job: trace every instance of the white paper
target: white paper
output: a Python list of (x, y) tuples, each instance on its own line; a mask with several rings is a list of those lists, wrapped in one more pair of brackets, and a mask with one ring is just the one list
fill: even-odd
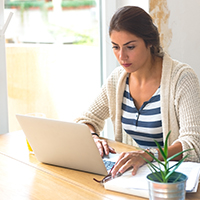
[[(121, 176), (105, 183), (104, 184), (105, 189), (111, 190), (115, 191), (144, 197), (148, 198), (148, 182), (146, 178), (147, 175), (151, 172), (147, 165), (142, 166), (137, 172), (137, 174), (133, 176), (132, 174), (132, 170), (126, 172)], [(184, 174), (188, 176), (188, 178), (186, 184), (186, 192), (196, 192), (198, 187), (200, 172), (200, 163), (188, 162), (183, 162), (176, 171)], [(172, 167), (176, 162), (173, 161), (169, 163)]]

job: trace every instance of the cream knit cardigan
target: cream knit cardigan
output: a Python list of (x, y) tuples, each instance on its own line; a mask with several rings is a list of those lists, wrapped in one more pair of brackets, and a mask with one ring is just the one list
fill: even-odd
[[(169, 145), (170, 145), (178, 141), (182, 143), (183, 150), (190, 148), (194, 148), (194, 150), (188, 152), (191, 156), (187, 157), (187, 161), (191, 161), (200, 162), (200, 88), (198, 79), (191, 67), (186, 64), (184, 64), (172, 59), (166, 54), (164, 55), (163, 61), (161, 83), (161, 110), (163, 133), (163, 140), (165, 140), (167, 134), (170, 130), (172, 131), (169, 138)], [(121, 117), (122, 113), (122, 102), (127, 73), (122, 67), (117, 67), (108, 78), (106, 82), (102, 87), (100, 94), (89, 108), (83, 115), (76, 119), (76, 122), (83, 123), (88, 123), (94, 126), (97, 134), (99, 134), (103, 129), (106, 119), (110, 117), (112, 121), (114, 129), (115, 139), (117, 141), (132, 145), (137, 145), (128, 134), (125, 133), (122, 129)], [(187, 151), (183, 156), (186, 155)]]

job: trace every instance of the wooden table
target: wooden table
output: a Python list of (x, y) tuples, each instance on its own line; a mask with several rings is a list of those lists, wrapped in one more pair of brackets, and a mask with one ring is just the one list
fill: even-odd
[[(134, 196), (105, 190), (103, 186), (93, 180), (93, 178), (100, 179), (102, 178), (102, 176), (65, 168), (58, 167), (41, 163), (36, 158), (34, 154), (29, 154), (26, 143), (25, 137), (22, 131), (18, 131), (16, 132), (0, 135), (0, 200), (7, 200), (17, 199), (24, 200), (32, 200), (39, 199), (37, 200), (56, 199), (74, 199), (72, 200), (80, 199), (96, 199), (107, 200), (111, 199), (118, 200), (125, 199), (123, 200), (134, 199), (139, 200), (144, 198)], [(116, 149), (117, 152), (127, 151), (135, 149), (131, 146), (109, 140), (109, 144)], [(186, 194), (186, 199), (200, 199), (200, 191), (198, 187), (198, 193)]]

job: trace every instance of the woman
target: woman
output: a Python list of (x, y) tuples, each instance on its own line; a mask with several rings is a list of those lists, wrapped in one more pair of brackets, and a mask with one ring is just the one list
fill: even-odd
[[(171, 130), (168, 151), (171, 156), (185, 149), (194, 148), (189, 154), (187, 161), (191, 161), (200, 162), (200, 89), (198, 79), (191, 67), (187, 65), (172, 59), (161, 50), (158, 30), (154, 25), (150, 16), (145, 11), (138, 7), (130, 6), (126, 6), (118, 10), (111, 19), (109, 32), (114, 53), (121, 66), (115, 69), (109, 77), (103, 86), (101, 92), (94, 102), (85, 113), (81, 117), (77, 119), (77, 122), (86, 123), (90, 129), (101, 155), (115, 152), (106, 142), (98, 137), (100, 132), (103, 128), (105, 119), (111, 118), (114, 128), (115, 140), (130, 144), (136, 142), (138, 146), (147, 149), (161, 160), (163, 159), (153, 140), (157, 140), (162, 145), (168, 132)], [(152, 162), (152, 158), (144, 151), (122, 152), (112, 172), (113, 177), (119, 172), (124, 173), (128, 168), (133, 167), (132, 174), (136, 174), (138, 168), (145, 164), (145, 160), (140, 157), (142, 156)], [(175, 159), (180, 160), (185, 153)]]

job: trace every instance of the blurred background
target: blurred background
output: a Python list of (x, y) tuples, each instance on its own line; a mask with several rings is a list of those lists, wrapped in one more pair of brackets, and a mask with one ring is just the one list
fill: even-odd
[(49, 1), (41, 0), (23, 1), (7, 0), (5, 3), (5, 19), (11, 11), (14, 15), (6, 32), (6, 56), (7, 60), (8, 92), (9, 130), (14, 131), (20, 128), (15, 117), (16, 113), (26, 114), (27, 113), (43, 113), (49, 118), (58, 118), (64, 120), (72, 121), (81, 114), (81, 112), (87, 108), (97, 94), (101, 85), (100, 80), (99, 18), (99, 12), (98, 1), (92, 0), (67, 1), (63, 0), (57, 0)]
[[(0, 133), (10, 132), (21, 129), (15, 118), (16, 113), (26, 114), (29, 113), (44, 113), (46, 117), (70, 121), (72, 121), (82, 113), (91, 103), (99, 92), (101, 86), (113, 70), (118, 64), (113, 54), (108, 32), (110, 19), (117, 9), (123, 6), (130, 5), (139, 6), (148, 12), (151, 16), (160, 33), (161, 45), (166, 53), (167, 53), (173, 58), (188, 64), (193, 68), (200, 81), (200, 59), (199, 55), (200, 49), (200, 26), (197, 24), (200, 19), (200, 1), (198, 0), (126, 0), (31, 0), (0, 0), (0, 3), (5, 4), (4, 15), (5, 21), (11, 11), (13, 16), (5, 34), (6, 44), (6, 65), (2, 65), (1, 61), (2, 53), (0, 53)], [(113, 138), (113, 131), (111, 122), (107, 119), (105, 128), (102, 135), (106, 137)], [(4, 52), (4, 45), (0, 45), (0, 52)], [(3, 21), (1, 17), (3, 12), (0, 12), (0, 21)]]

